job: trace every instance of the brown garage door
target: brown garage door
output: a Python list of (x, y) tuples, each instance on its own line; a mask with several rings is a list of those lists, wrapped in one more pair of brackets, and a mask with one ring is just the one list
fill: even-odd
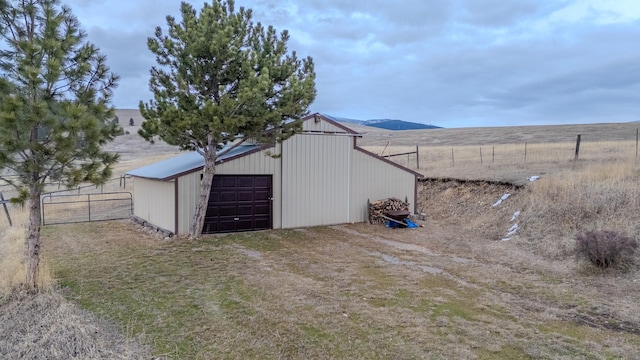
[(272, 228), (271, 204), (272, 190), (272, 177), (262, 175), (258, 176), (248, 175), (214, 175), (203, 231), (205, 233), (215, 233), (245, 231), (268, 229)]

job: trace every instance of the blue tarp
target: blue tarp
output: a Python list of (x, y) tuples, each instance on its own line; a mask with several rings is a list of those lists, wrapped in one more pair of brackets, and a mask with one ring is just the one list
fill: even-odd
[(389, 228), (407, 227), (408, 228), (415, 228), (419, 227), (419, 225), (409, 220), (409, 218), (407, 218), (402, 221), (404, 221), (404, 225), (394, 221), (387, 221), (386, 223), (386, 227)]

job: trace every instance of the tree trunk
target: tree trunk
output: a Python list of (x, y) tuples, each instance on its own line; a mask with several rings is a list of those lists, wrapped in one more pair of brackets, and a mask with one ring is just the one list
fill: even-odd
[(191, 224), (189, 232), (189, 237), (193, 239), (201, 236), (203, 230), (206, 212), (215, 171), (216, 151), (215, 153), (215, 146), (212, 151), (206, 151), (204, 156), (205, 160), (205, 163), (203, 171), (203, 176), (200, 183), (200, 195)]
[(40, 241), (41, 219), (41, 212), (40, 191), (32, 191), (29, 202), (29, 216), (28, 235), (27, 239), (28, 243), (28, 259), (26, 279), (26, 286), (33, 289), (37, 289), (38, 287), (40, 254)]

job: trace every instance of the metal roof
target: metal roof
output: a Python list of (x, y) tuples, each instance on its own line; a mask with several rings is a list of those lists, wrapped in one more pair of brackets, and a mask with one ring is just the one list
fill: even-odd
[[(128, 171), (126, 174), (137, 177), (165, 180), (173, 178), (180, 174), (187, 173), (193, 170), (202, 168), (204, 165), (204, 160), (203, 156), (194, 151), (182, 154), (182, 155), (142, 167)], [(237, 157), (260, 148), (260, 145), (239, 145), (236, 148), (217, 158), (217, 163), (233, 157)], [(227, 149), (225, 147), (217, 152), (220, 153)]]

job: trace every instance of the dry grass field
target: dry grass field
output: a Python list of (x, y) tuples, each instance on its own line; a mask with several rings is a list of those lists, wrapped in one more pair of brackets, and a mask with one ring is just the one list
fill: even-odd
[[(640, 259), (622, 269), (598, 269), (574, 258), (575, 235), (593, 229), (613, 230), (640, 239), (636, 213), (640, 213), (640, 168), (635, 158), (636, 123), (534, 127), (447, 129), (405, 132), (362, 129), (361, 145), (377, 153), (391, 154), (420, 149), (420, 171), (430, 180), (420, 183), (418, 207), (428, 216), (418, 229), (395, 229), (363, 224), (213, 236), (194, 242), (179, 239), (165, 240), (127, 220), (48, 226), (43, 229), (43, 252), (50, 279), (60, 290), (49, 292), (48, 300), (32, 300), (10, 291), (21, 278), (20, 238), (25, 227), (9, 228), (0, 212), (0, 302), (4, 318), (0, 318), (0, 333), (32, 330), (38, 327), (83, 330), (43, 342), (40, 352), (25, 357), (18, 337), (0, 336), (0, 358), (35, 358), (48, 351), (58, 359), (69, 353), (70, 336), (83, 343), (75, 346), (88, 358), (148, 358), (177, 359), (250, 358), (261, 359), (298, 358), (491, 359), (638, 359), (640, 351)], [(119, 138), (112, 149), (124, 152), (116, 174), (177, 153), (166, 144), (154, 147), (131, 135)], [(27, 309), (37, 308), (32, 301), (53, 305), (38, 310), (65, 315), (50, 309), (72, 309), (80, 317), (52, 315), (48, 323), (38, 323)], [(583, 135), (579, 161), (573, 160), (576, 134)], [(413, 154), (392, 159), (416, 168)], [(120, 114), (120, 122), (126, 130), (129, 116)], [(527, 180), (533, 175), (542, 177), (533, 183)], [(21, 328), (16, 325), (21, 317), (26, 320)], [(65, 322), (60, 318), (83, 319)], [(493, 206), (508, 193), (503, 203)], [(517, 225), (517, 232), (506, 234)]]
[[(636, 161), (638, 154), (636, 136), (640, 123), (617, 123), (610, 124), (535, 126), (447, 129), (390, 132), (377, 129), (368, 131), (362, 127), (357, 129), (364, 134), (358, 144), (379, 155), (384, 155), (412, 152), (419, 148), (419, 169), (415, 154), (404, 156), (390, 158), (403, 165), (418, 171), (428, 177), (442, 177), (506, 181), (521, 184), (532, 175), (554, 174), (581, 167), (586, 162)], [(581, 134), (581, 142), (578, 162), (575, 158), (576, 137)]]

